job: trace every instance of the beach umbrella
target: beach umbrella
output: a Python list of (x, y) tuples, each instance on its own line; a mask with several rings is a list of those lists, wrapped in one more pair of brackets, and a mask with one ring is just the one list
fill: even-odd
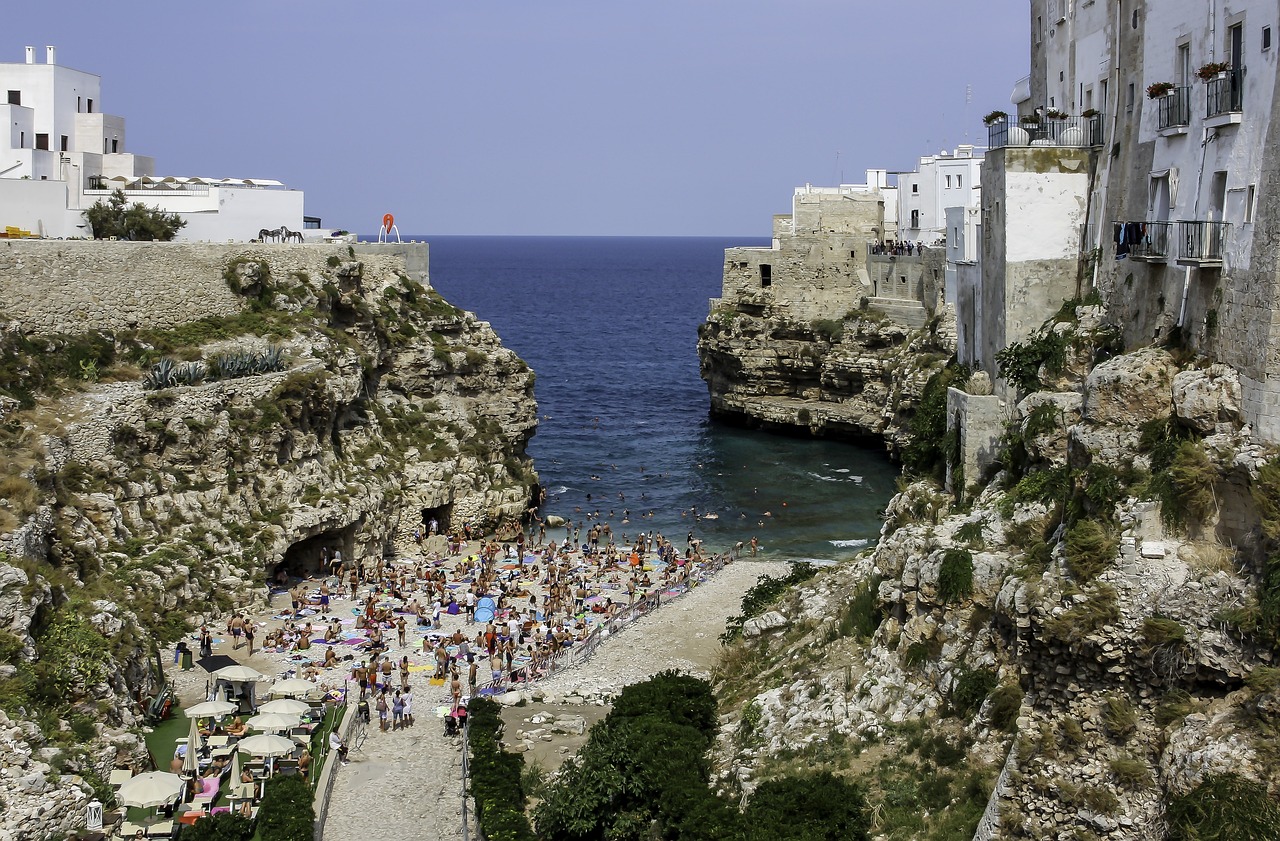
[(153, 771), (137, 775), (121, 785), (116, 794), (116, 799), (121, 805), (142, 808), (151, 808), (169, 804), (180, 798), (185, 788), (185, 781), (178, 775), (166, 772)]
[(266, 676), (249, 667), (237, 664), (233, 666), (228, 666), (218, 669), (212, 673), (215, 677), (233, 682), (252, 682), (264, 680)]
[(284, 713), (266, 712), (251, 717), (245, 721), (246, 725), (252, 729), (266, 731), (280, 731), (290, 729), (300, 724), (300, 719), (298, 715)]
[(187, 745), (183, 760), (182, 771), (194, 775), (199, 771), (197, 755), (200, 743), (200, 738), (196, 719), (192, 718), (190, 722)]
[(239, 752), (234, 752), (232, 758), (230, 772), (231, 785), (239, 785), (241, 774), (242, 773), (240, 756)]
[(219, 718), (235, 712), (237, 708), (235, 704), (225, 701), (216, 700), (202, 702), (184, 709), (184, 714), (189, 718), (193, 719), (209, 717), (214, 718)]
[(311, 706), (305, 702), (292, 698), (280, 698), (266, 703), (259, 707), (259, 713), (280, 713), (300, 716), (311, 711)]
[(316, 684), (303, 679), (294, 678), (275, 682), (268, 690), (268, 694), (274, 697), (294, 697), (308, 694), (317, 688)]
[(295, 749), (296, 743), (291, 739), (276, 735), (266, 734), (259, 734), (242, 739), (236, 743), (237, 750), (254, 756), (273, 757), (287, 755)]

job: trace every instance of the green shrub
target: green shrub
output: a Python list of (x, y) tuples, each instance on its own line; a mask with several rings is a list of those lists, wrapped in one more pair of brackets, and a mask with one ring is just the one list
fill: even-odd
[(968, 550), (952, 548), (944, 552), (940, 567), (938, 585), (939, 595), (943, 602), (955, 602), (969, 597), (973, 590), (973, 575), (974, 571), (972, 555)]
[(1013, 732), (1016, 728), (1018, 714), (1020, 710), (1023, 698), (1023, 692), (1018, 684), (1010, 683), (1005, 683), (996, 688), (989, 696), (990, 701), (987, 711), (987, 720), (992, 727), (1006, 732)]
[(945, 466), (942, 444), (947, 430), (946, 406), (948, 386), (965, 384), (971, 373), (967, 366), (951, 363), (930, 377), (922, 391), (920, 402), (910, 422), (910, 439), (902, 454), (904, 465), (913, 473), (921, 475), (931, 475), (941, 480)]
[(1200, 785), (1185, 794), (1171, 798), (1166, 813), (1170, 841), (1273, 841), (1280, 836), (1280, 808), (1270, 796), (1265, 785), (1233, 774), (1207, 776)]
[(1176, 621), (1156, 615), (1144, 618), (1141, 632), (1141, 636), (1146, 648), (1150, 649), (1171, 644), (1178, 644), (1186, 642), (1186, 633), (1184, 628)]
[(1201, 523), (1215, 507), (1214, 486), (1218, 477), (1218, 471), (1206, 454), (1202, 445), (1197, 442), (1188, 441), (1180, 444), (1168, 469), (1172, 500), (1177, 507), (1182, 521), (1193, 524)]
[(955, 539), (960, 542), (964, 543), (972, 549), (982, 548), (983, 540), (983, 531), (988, 522), (985, 519), (969, 521), (960, 526), (955, 533)]
[(742, 614), (729, 619), (726, 624), (726, 630), (720, 637), (721, 641), (726, 644), (738, 638), (741, 634), (742, 625), (746, 620), (764, 613), (766, 609), (776, 602), (780, 596), (790, 588), (811, 578), (818, 572), (814, 565), (805, 563), (791, 563), (788, 575), (784, 577), (759, 576), (755, 585), (750, 588), (742, 600)]
[(221, 813), (200, 819), (190, 826), (184, 826), (179, 837), (181, 841), (248, 841), (253, 837), (254, 825), (251, 819), (238, 814), (228, 813)]
[(525, 812), (525, 794), (522, 781), (524, 762), (523, 755), (509, 752), (502, 747), (500, 736), (502, 724), (497, 703), (487, 698), (473, 698), (469, 705), (468, 745), (471, 755), (469, 767), (471, 789), (480, 831), (492, 841), (533, 841), (534, 835)]
[(878, 600), (879, 586), (882, 580), (880, 576), (873, 574), (858, 585), (842, 612), (838, 632), (840, 636), (866, 640), (870, 639), (883, 619)]
[(1126, 697), (1116, 694), (1111, 694), (1105, 697), (1101, 711), (1101, 721), (1104, 729), (1111, 738), (1118, 742), (1127, 741), (1137, 729), (1137, 714), (1132, 704)]
[(100, 200), (83, 212), (95, 239), (115, 238), (138, 241), (169, 241), (188, 223), (178, 213), (165, 213), (157, 207), (147, 207), (139, 203), (129, 204), (122, 189), (116, 188), (105, 202)]
[(1117, 542), (1100, 523), (1092, 520), (1080, 520), (1068, 530), (1066, 538), (1066, 561), (1068, 569), (1078, 582), (1085, 583), (1091, 581), (1112, 564), (1115, 558), (1117, 547)]
[(1043, 621), (1042, 636), (1046, 639), (1068, 644), (1078, 644), (1086, 636), (1104, 626), (1118, 621), (1120, 617), (1116, 591), (1108, 585), (1096, 582), (1087, 593), (1086, 601), (1073, 604), (1056, 616), (1050, 616)]
[(809, 775), (785, 777), (761, 783), (751, 797), (744, 814), (747, 841), (867, 841), (871, 823), (862, 789), (846, 780), (826, 771)]
[(1150, 787), (1152, 780), (1150, 772), (1146, 762), (1131, 756), (1115, 758), (1109, 763), (1110, 769), (1120, 786), (1129, 789), (1139, 790)]
[(950, 701), (951, 709), (959, 716), (966, 717), (976, 711), (996, 687), (998, 680), (995, 670), (988, 667), (961, 671), (951, 692)]
[(1023, 342), (1013, 342), (997, 353), (996, 358), (1000, 376), (1024, 393), (1042, 390), (1041, 370), (1050, 376), (1056, 376), (1064, 370), (1067, 359), (1066, 352), (1068, 345), (1066, 336), (1051, 329), (1043, 328)]
[(312, 792), (303, 777), (296, 775), (272, 777), (267, 783), (257, 819), (257, 836), (260, 841), (305, 841), (313, 837), (315, 820)]

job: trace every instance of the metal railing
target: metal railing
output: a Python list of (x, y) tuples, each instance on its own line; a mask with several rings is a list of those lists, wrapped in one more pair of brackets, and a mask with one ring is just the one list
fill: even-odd
[(1169, 236), (1172, 223), (1165, 221), (1155, 221), (1145, 223), (1143, 239), (1131, 247), (1131, 256), (1155, 260), (1167, 259), (1169, 255)]
[(1089, 147), (1103, 145), (1103, 122), (1101, 114), (1087, 117), (1077, 116), (1061, 118), (1043, 118), (1038, 122), (1021, 122), (1019, 118), (1013, 116), (1002, 118), (988, 125), (988, 147), (992, 149), (1010, 147), (1031, 146), (1070, 147)]
[(1206, 81), (1207, 104), (1206, 117), (1211, 118), (1225, 114), (1242, 111), (1244, 68), (1234, 68)]
[[(130, 197), (182, 196), (206, 196), (210, 193), (208, 186), (198, 187), (187, 187), (165, 187), (134, 189), (121, 189), (124, 195)], [(115, 192), (115, 188), (87, 188), (83, 190), (83, 195), (96, 196), (109, 196)]]
[(1178, 86), (1158, 99), (1159, 126), (1160, 130), (1176, 127), (1189, 126), (1191, 117), (1191, 86)]
[(1178, 260), (1196, 263), (1222, 263), (1224, 248), (1229, 223), (1224, 222), (1195, 221), (1178, 221)]

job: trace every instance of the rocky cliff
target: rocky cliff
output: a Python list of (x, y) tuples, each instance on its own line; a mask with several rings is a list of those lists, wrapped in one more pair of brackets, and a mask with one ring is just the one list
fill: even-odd
[(954, 316), (947, 310), (921, 328), (910, 328), (871, 308), (852, 311), (844, 319), (799, 321), (765, 311), (755, 314), (720, 303), (699, 330), (698, 351), (702, 378), (708, 383), (712, 416), (730, 423), (780, 431), (795, 431), (820, 437), (884, 441), (891, 453), (898, 454), (908, 438), (907, 428), (930, 378), (942, 369), (955, 350)]
[(718, 756), (722, 786), (743, 791), (789, 767), (826, 767), (862, 780), (871, 790), (876, 830), (884, 838), (1079, 838), (1144, 839), (1174, 837), (1278, 837), (1280, 818), (1274, 800), (1280, 780), (1280, 671), (1270, 667), (1280, 638), (1280, 581), (1274, 560), (1280, 531), (1280, 459), (1254, 441), (1240, 417), (1236, 372), (1158, 347), (1108, 358), (1096, 308), (1081, 308), (1019, 348), (1026, 383), (1041, 388), (1010, 407), (999, 461), (959, 499), (931, 482), (913, 482), (889, 504), (879, 546), (858, 559), (795, 589), (726, 654), (717, 677), (725, 715)]
[[(144, 251), (99, 272), (97, 287), (61, 294), (56, 271), (41, 279), (54, 320), (41, 322), (39, 295), (23, 302), (20, 322), (10, 313), (0, 334), (0, 433), (4, 446), (0, 516), (0, 707), (2, 839), (44, 837), (83, 823), (84, 806), (112, 764), (138, 752), (139, 701), (155, 690), (154, 646), (172, 641), (192, 623), (265, 598), (265, 582), (282, 567), (293, 573), (316, 569), (321, 545), (341, 548), (347, 558), (376, 561), (431, 515), (445, 524), (513, 528), (528, 504), (537, 479), (524, 449), (536, 426), (532, 371), (483, 322), (443, 301), (412, 258), (321, 246), (192, 247), (167, 246), (161, 259), (184, 266), (182, 307), (149, 298), (164, 289)], [(127, 324), (110, 322), (110, 300), (143, 287)], [(70, 251), (25, 263), (85, 265), (81, 253)], [(67, 330), (76, 306), (85, 306), (84, 331)], [(61, 308), (68, 297), (97, 299)]]

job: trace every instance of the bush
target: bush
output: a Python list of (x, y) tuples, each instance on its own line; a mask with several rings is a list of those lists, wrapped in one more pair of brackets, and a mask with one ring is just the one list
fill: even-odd
[(968, 550), (952, 548), (944, 552), (939, 572), (938, 589), (940, 598), (945, 602), (954, 602), (968, 597), (972, 594), (974, 569), (972, 555)]
[(1013, 342), (997, 353), (996, 360), (1001, 377), (1023, 392), (1039, 391), (1042, 387), (1041, 372), (1053, 376), (1062, 373), (1066, 364), (1067, 337), (1053, 330), (1043, 328), (1024, 342)]
[(190, 826), (184, 826), (177, 837), (181, 841), (248, 841), (253, 836), (254, 826), (250, 818), (231, 813), (222, 813), (200, 819)]
[(315, 815), (313, 807), (313, 796), (309, 786), (300, 775), (275, 776), (267, 783), (257, 819), (257, 834), (260, 841), (310, 841), (314, 833)]
[(742, 600), (742, 615), (731, 617), (726, 623), (726, 631), (719, 637), (723, 643), (732, 642), (740, 636), (743, 623), (748, 619), (760, 615), (790, 588), (811, 578), (818, 572), (814, 565), (806, 563), (791, 563), (788, 576), (783, 577), (759, 576), (755, 585), (750, 588)]
[(608, 716), (611, 721), (654, 717), (674, 724), (688, 726), (702, 733), (710, 740), (714, 735), (717, 725), (716, 700), (707, 681), (667, 669), (646, 681), (629, 686), (620, 694)]
[(1081, 583), (1086, 583), (1094, 579), (1114, 561), (1117, 547), (1117, 542), (1100, 523), (1092, 520), (1079, 520), (1066, 534), (1066, 561), (1068, 569), (1076, 580)]
[(922, 392), (919, 405), (910, 423), (910, 439), (902, 453), (904, 465), (913, 473), (941, 478), (945, 467), (943, 444), (947, 429), (946, 405), (948, 387), (965, 383), (971, 374), (968, 366), (949, 364), (930, 377)]
[(1125, 742), (1137, 729), (1137, 715), (1131, 703), (1124, 696), (1113, 694), (1105, 697), (1101, 712), (1101, 719), (1103, 727), (1111, 738), (1118, 742)]
[(1270, 796), (1265, 785), (1233, 774), (1207, 776), (1201, 784), (1186, 794), (1171, 799), (1166, 812), (1170, 841), (1270, 841), (1280, 837), (1280, 808)]
[(1024, 694), (1017, 684), (1006, 683), (999, 686), (989, 696), (990, 702), (987, 709), (987, 720), (992, 727), (1006, 732), (1013, 732), (1016, 728), (1017, 720)]
[(1043, 638), (1068, 644), (1080, 643), (1084, 637), (1106, 625), (1118, 621), (1120, 617), (1116, 591), (1106, 584), (1096, 583), (1084, 602), (1074, 604), (1058, 615), (1046, 618), (1043, 625)]
[(1113, 775), (1122, 787), (1130, 789), (1145, 789), (1151, 785), (1152, 780), (1149, 768), (1145, 762), (1133, 757), (1121, 757), (1110, 761), (1110, 768)]
[(170, 241), (188, 223), (176, 213), (166, 213), (156, 208), (149, 208), (139, 203), (128, 204), (122, 189), (116, 189), (106, 201), (99, 201), (83, 212), (96, 239), (115, 238), (142, 241)]
[(995, 670), (987, 668), (961, 671), (951, 692), (950, 703), (952, 710), (961, 717), (966, 717), (976, 711), (997, 686), (998, 680)]
[(838, 632), (841, 637), (851, 636), (861, 640), (870, 639), (882, 621), (883, 615), (879, 608), (878, 593), (882, 578), (874, 573), (856, 588), (842, 614)]
[(469, 704), (468, 746), (472, 757), (469, 765), (470, 785), (481, 833), (493, 841), (532, 841), (534, 836), (525, 813), (525, 794), (522, 786), (523, 756), (505, 751), (501, 745), (500, 736), (502, 724), (497, 703), (485, 698), (475, 698)]
[(747, 841), (868, 841), (870, 823), (863, 792), (859, 787), (827, 771), (810, 775), (786, 777), (761, 783), (752, 796), (744, 815)]

